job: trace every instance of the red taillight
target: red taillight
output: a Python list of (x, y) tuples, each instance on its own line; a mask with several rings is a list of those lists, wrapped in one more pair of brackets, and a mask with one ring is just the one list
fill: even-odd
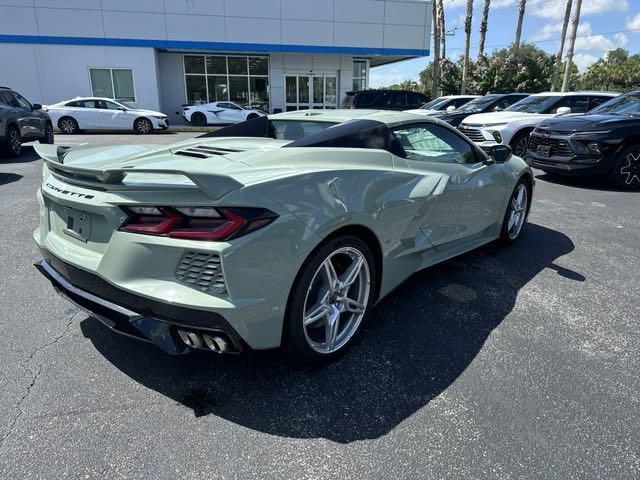
[(183, 207), (179, 208), (165, 207), (122, 207), (129, 213), (129, 217), (119, 230), (128, 232), (155, 235), (163, 235), (174, 238), (208, 241), (219, 241), (228, 240), (256, 230), (270, 223), (277, 218), (276, 214), (266, 209), (244, 208)]

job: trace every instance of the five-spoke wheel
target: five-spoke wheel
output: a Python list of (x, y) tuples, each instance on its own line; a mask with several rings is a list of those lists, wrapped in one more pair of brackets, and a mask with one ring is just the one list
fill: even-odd
[(510, 242), (516, 241), (526, 221), (529, 208), (529, 203), (530, 193), (527, 185), (525, 181), (521, 180), (516, 186), (510, 199), (506, 211), (501, 233), (501, 239)]
[(288, 342), (295, 356), (307, 361), (322, 361), (331, 359), (345, 350), (362, 325), (372, 301), (375, 288), (375, 266), (370, 249), (360, 238), (351, 236), (341, 236), (327, 242), (307, 260), (293, 288), (288, 308), (287, 323)]

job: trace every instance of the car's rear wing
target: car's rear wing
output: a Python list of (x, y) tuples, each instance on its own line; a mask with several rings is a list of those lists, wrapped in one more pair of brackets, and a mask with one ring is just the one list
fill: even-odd
[[(229, 176), (207, 172), (187, 171), (176, 169), (147, 168), (125, 167), (113, 169), (88, 168), (64, 164), (64, 157), (68, 149), (52, 145), (37, 145), (33, 147), (36, 152), (45, 162), (50, 172), (57, 177), (66, 182), (94, 189), (105, 190), (158, 189), (191, 187), (200, 189), (206, 195), (215, 200), (234, 190), (245, 186)], [(177, 182), (158, 181), (158, 176), (187, 178), (188, 182)], [(135, 180), (127, 181), (127, 176), (134, 177)], [(148, 181), (143, 177), (148, 176)]]

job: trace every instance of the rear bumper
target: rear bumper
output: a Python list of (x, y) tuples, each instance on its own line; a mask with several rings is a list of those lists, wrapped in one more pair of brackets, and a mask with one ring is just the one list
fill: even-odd
[(198, 333), (206, 333), (223, 338), (229, 346), (227, 353), (239, 353), (246, 346), (239, 335), (221, 315), (215, 313), (175, 306), (136, 295), (113, 286), (99, 277), (62, 261), (46, 251), (42, 251), (44, 259), (35, 266), (52, 284), (58, 292), (88, 314), (101, 322), (115, 332), (139, 340), (152, 343), (168, 354), (180, 354), (187, 353), (192, 350), (180, 339), (179, 330)]

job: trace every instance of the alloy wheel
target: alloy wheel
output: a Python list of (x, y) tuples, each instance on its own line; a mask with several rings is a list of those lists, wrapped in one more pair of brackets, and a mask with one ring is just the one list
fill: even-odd
[(507, 232), (510, 239), (513, 240), (518, 236), (524, 224), (526, 217), (528, 202), (528, 192), (525, 184), (520, 183), (514, 192), (510, 201), (509, 210), (509, 214), (507, 226)]
[(139, 119), (136, 124), (136, 130), (137, 132), (142, 134), (146, 134), (150, 133), (153, 127), (152, 128), (151, 122), (147, 119), (142, 118), (144, 119)]
[(21, 141), (19, 131), (15, 128), (11, 128), (9, 134), (8, 142), (9, 148), (12, 154), (16, 156), (20, 154), (21, 150)]
[(62, 132), (66, 134), (72, 134), (76, 132), (77, 128), (76, 123), (73, 119), (69, 118), (63, 118), (60, 122), (59, 127), (61, 131)]
[(356, 332), (366, 312), (371, 285), (371, 277), (368, 263), (363, 253), (354, 247), (344, 247), (334, 251), (322, 262), (316, 271), (307, 291), (303, 309), (303, 328), (305, 337), (310, 347), (315, 351), (322, 354), (329, 354), (337, 351), (345, 345)]
[(525, 160), (526, 160), (528, 144), (529, 144), (529, 136), (521, 136), (516, 142), (513, 149), (513, 154)]
[(640, 151), (632, 151), (627, 154), (619, 172), (625, 186), (629, 188), (636, 188), (640, 187)]

